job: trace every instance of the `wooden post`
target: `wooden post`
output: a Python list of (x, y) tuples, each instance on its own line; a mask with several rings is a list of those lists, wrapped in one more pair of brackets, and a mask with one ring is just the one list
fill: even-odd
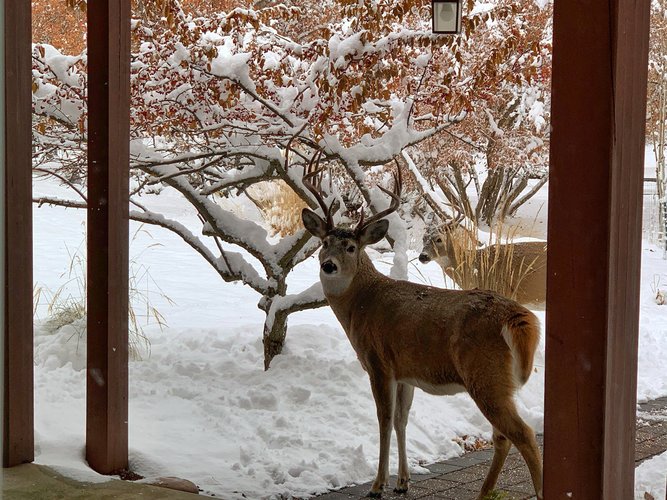
[(1, 5), (3, 48), (3, 107), (3, 165), (3, 231), (2, 238), (4, 269), (2, 326), (4, 337), (3, 408), (3, 466), (8, 467), (32, 461), (34, 457), (33, 360), (32, 232), (31, 117), (31, 2), (27, 0), (5, 1)]
[(636, 384), (640, 273), (641, 215), (649, 22), (649, 0), (559, 0), (554, 3), (554, 34), (551, 157), (549, 197), (549, 239), (546, 328), (545, 457), (544, 499), (567, 498), (621, 500), (633, 497)]
[(130, 0), (96, 0), (88, 3), (88, 206), (87, 241), (88, 283), (87, 353), (88, 357), (87, 390), (86, 455), (91, 467), (101, 473), (108, 474), (127, 467), (128, 463), (128, 201), (129, 165), (129, 96)]

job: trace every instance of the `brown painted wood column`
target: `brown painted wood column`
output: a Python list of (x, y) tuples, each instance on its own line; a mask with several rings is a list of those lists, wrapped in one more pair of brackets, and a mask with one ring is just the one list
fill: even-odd
[(27, 0), (5, 1), (2, 6), (4, 21), (3, 81), (4, 95), (3, 132), (4, 136), (3, 219), (3, 255), (4, 265), (3, 314), (4, 344), (3, 405), (3, 466), (8, 467), (32, 461), (34, 457), (33, 348), (32, 196), (31, 157), (31, 2)]
[(649, 17), (649, 0), (555, 0), (554, 35), (548, 269), (546, 332), (545, 447), (545, 498), (549, 500), (564, 498), (622, 500), (633, 498), (635, 417), (641, 238), (641, 215)]
[(88, 3), (88, 192), (87, 246), (88, 282), (87, 354), (88, 358), (87, 389), (86, 454), (90, 466), (98, 472), (107, 474), (127, 467), (128, 455), (128, 202), (129, 162), (129, 96), (130, 0), (96, 0)]

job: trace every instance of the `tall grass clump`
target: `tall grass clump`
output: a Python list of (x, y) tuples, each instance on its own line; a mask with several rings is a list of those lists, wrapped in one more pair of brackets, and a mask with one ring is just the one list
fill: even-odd
[[(86, 258), (81, 254), (81, 246), (74, 251), (68, 250), (68, 269), (60, 276), (64, 281), (55, 291), (42, 286), (34, 286), (34, 303), (33, 314), (37, 316), (37, 308), (40, 303), (46, 304), (47, 309), (44, 327), (51, 332), (55, 332), (67, 325), (71, 325), (75, 332), (72, 336), (78, 344), (86, 335), (87, 295)], [(166, 326), (166, 319), (153, 304), (151, 297), (156, 293), (169, 303), (174, 303), (161, 289), (151, 275), (147, 267), (137, 262), (137, 257), (130, 260), (129, 267), (128, 350), (131, 359), (138, 360), (150, 354), (150, 342), (144, 331), (144, 327), (156, 323), (161, 330)], [(138, 233), (145, 230), (139, 228), (131, 240), (134, 241)], [(148, 248), (158, 245), (153, 243)]]
[[(527, 257), (517, 254), (515, 244), (511, 242), (515, 236), (516, 228), (506, 231), (502, 223), (498, 223), (491, 233), (492, 238), (489, 244), (481, 249), (477, 247), (477, 239), (468, 237), (451, 239), (457, 265), (451, 269), (451, 276), (462, 289), (476, 289), (491, 290), (511, 299), (515, 300), (521, 284), (535, 269), (539, 256)], [(473, 235), (478, 233), (477, 227), (472, 228)]]
[(257, 207), (263, 218), (270, 227), (273, 235), (286, 236), (292, 235), (302, 228), (301, 217), (301, 210), (308, 206), (284, 181), (267, 181), (251, 186), (247, 191), (247, 195)]

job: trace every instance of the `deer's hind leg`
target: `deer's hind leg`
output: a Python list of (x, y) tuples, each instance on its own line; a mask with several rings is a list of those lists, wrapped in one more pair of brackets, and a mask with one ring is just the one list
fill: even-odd
[[(504, 436), (515, 445), (525, 460), (528, 467), (538, 500), (542, 498), (542, 461), (533, 430), (525, 423), (518, 413), (511, 392), (505, 392), (501, 390), (494, 391), (492, 386), (477, 387), (478, 390), (469, 391), (474, 400), (484, 415), (498, 432)], [(494, 461), (484, 486), (488, 486), (492, 478), (492, 474), (500, 473), (501, 463), (498, 467), (498, 471), (493, 470), (496, 464), (494, 455)], [(483, 494), (479, 498), (483, 498)]]
[(406, 428), (408, 421), (409, 413), (412, 403), (414, 392), (414, 387), (403, 383), (398, 383), (396, 389), (396, 398), (394, 412), (394, 427), (397, 437), (399, 464), (397, 483), (394, 491), (397, 493), (403, 493), (408, 492), (410, 475), (407, 461), (406, 440)]
[(480, 497), (484, 497), (493, 491), (500, 473), (507, 457), (512, 443), (500, 432), (494, 426), (493, 433), (493, 438), (494, 452), (493, 459), (480, 493)]

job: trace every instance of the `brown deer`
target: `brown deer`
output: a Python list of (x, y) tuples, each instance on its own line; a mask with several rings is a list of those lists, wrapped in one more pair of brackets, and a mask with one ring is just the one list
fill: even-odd
[(387, 233), (389, 222), (383, 218), (396, 210), (400, 203), (401, 177), (399, 168), (393, 192), (383, 189), (393, 200), (388, 208), (364, 221), (363, 215), (355, 228), (334, 226), (331, 210), (309, 180), (317, 171), (305, 174), (303, 183), (313, 194), (323, 210), (324, 219), (310, 209), (303, 209), (302, 220), (307, 230), (321, 240), (320, 277), (325, 296), (348, 337), (362, 366), (368, 374), (377, 411), (380, 439), (379, 466), (369, 496), (380, 497), (388, 479), (388, 456), (393, 425), (398, 441), (399, 467), (395, 492), (407, 493), (410, 478), (406, 452), (406, 428), (415, 386), (433, 395), (448, 395), (467, 391), (493, 427), (494, 457), (480, 494), (480, 500), (493, 490), (512, 443), (517, 447), (527, 463), (538, 498), (542, 499), (542, 465), (533, 430), (519, 416), (513, 399), (515, 391), (525, 384), (532, 372), (533, 360), (539, 337), (539, 324), (535, 315), (516, 302), (489, 291), (473, 290), (447, 290), (389, 278), (376, 270), (363, 248), (381, 240)]
[(463, 226), (460, 217), (446, 220), (443, 225), (431, 229), (424, 235), (423, 248), (419, 256), (420, 263), (435, 261), (440, 265), (444, 274), (452, 279), (462, 288), (482, 288), (494, 291), (523, 304), (537, 305), (546, 301), (546, 241), (506, 243), (494, 243), (482, 248), (474, 232)]

